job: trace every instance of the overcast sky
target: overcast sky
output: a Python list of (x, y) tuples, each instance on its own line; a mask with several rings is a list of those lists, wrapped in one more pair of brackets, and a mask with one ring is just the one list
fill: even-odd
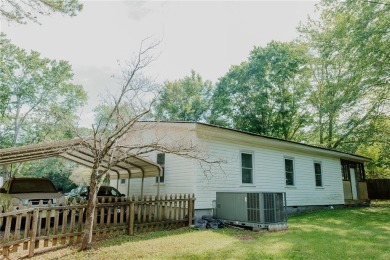
[(109, 76), (119, 73), (118, 61), (123, 65), (139, 47), (141, 40), (149, 36), (162, 40), (159, 50), (159, 57), (148, 70), (148, 74), (154, 77), (160, 82), (179, 79), (189, 74), (192, 68), (204, 78), (215, 82), (228, 71), (231, 66), (246, 60), (253, 46), (264, 46), (271, 41), (290, 41), (298, 36), (296, 29), (299, 23), (307, 20), (308, 15), (313, 15), (316, 1), (212, 1), (155, 1), (151, 2), (139, 1), (83, 1), (84, 7), (79, 15), (71, 18), (59, 15), (40, 18), (41, 25), (30, 23), (26, 25), (12, 24), (2, 21), (1, 29), (13, 43), (27, 50), (37, 50), (44, 58), (68, 60), (73, 67), (76, 82), (83, 85), (89, 94), (89, 102), (83, 117), (90, 115), (90, 108), (95, 107), (107, 89), (119, 84)]

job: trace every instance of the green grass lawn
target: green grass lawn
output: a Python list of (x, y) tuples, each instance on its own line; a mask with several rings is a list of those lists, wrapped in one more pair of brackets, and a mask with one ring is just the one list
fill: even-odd
[(173, 231), (159, 232), (131, 237), (125, 236), (110, 240), (103, 241), (95, 244), (93, 249), (85, 252), (78, 252), (76, 248), (68, 248), (37, 256), (36, 259), (54, 259), (58, 258), (65, 259), (135, 259), (139, 258), (154, 259), (390, 259), (390, 201), (374, 202), (372, 206), (367, 208), (355, 208), (336, 210), (329, 210), (299, 215), (290, 217), (288, 221), (289, 230), (280, 232), (256, 232), (227, 228), (213, 231), (209, 230), (200, 231), (187, 229)]

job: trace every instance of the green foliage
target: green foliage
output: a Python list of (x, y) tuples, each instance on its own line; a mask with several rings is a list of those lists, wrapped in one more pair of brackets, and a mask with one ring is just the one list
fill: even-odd
[(201, 121), (205, 119), (209, 110), (210, 104), (210, 99), (212, 88), (212, 83), (209, 81), (203, 81), (200, 75), (194, 71), (191, 71), (191, 76), (187, 76), (179, 80), (171, 82), (165, 82), (163, 89), (162, 88), (161, 96), (155, 107), (155, 117), (160, 120), (177, 121)]
[(54, 12), (65, 14), (71, 16), (75, 16), (78, 12), (82, 10), (83, 5), (77, 0), (29, 0), (25, 1), (15, 0), (2, 0), (0, 7), (0, 15), (7, 19), (8, 21), (12, 21), (23, 24), (29, 21), (38, 23), (37, 15), (49, 15)]
[(75, 165), (64, 160), (59, 158), (48, 158), (50, 159), (36, 161), (27, 163), (26, 162), (21, 172), (20, 176), (33, 177), (44, 177), (49, 179), (53, 182), (57, 189), (60, 188), (65, 192), (69, 192), (69, 191), (74, 188), (78, 186), (70, 180), (69, 177), (72, 171), (75, 167)]
[(0, 40), (1, 46), (0, 59), (0, 148), (38, 142), (48, 139), (62, 139), (69, 136), (70, 132), (66, 130), (65, 123), (74, 122), (76, 110), (85, 103), (87, 96), (82, 86), (72, 83), (73, 75), (69, 62), (52, 60), (41, 58), (39, 53), (34, 51), (28, 53), (24, 50), (14, 45), (6, 38), (4, 34), (0, 34)]
[(374, 129), (375, 135), (370, 137), (362, 142), (360, 144), (356, 152), (372, 159), (372, 162), (370, 162), (365, 165), (365, 169), (367, 178), (375, 179), (378, 178), (390, 178), (390, 117), (382, 117), (377, 120)]
[(304, 46), (291, 43), (272, 42), (263, 48), (255, 47), (251, 52), (248, 61), (232, 67), (226, 75), (220, 78), (213, 96), (210, 122), (215, 124), (233, 127), (239, 129), (286, 139), (299, 139), (298, 133), (308, 122), (309, 116), (304, 106), (305, 92), (308, 87), (305, 50)]
[(314, 124), (312, 130), (312, 142), (331, 148), (337, 148), (354, 153), (361, 143), (375, 135), (375, 124), (378, 119), (389, 113), (390, 89), (390, 65), (388, 61), (390, 56), (390, 40), (389, 35), (390, 31), (390, 5), (376, 2), (360, 0), (358, 1), (323, 1), (320, 6), (321, 12), (321, 19), (317, 21), (311, 20), (304, 26), (300, 28), (303, 37), (309, 47), (312, 58), (310, 63), (312, 67), (312, 87), (310, 94), (309, 103), (314, 113)]

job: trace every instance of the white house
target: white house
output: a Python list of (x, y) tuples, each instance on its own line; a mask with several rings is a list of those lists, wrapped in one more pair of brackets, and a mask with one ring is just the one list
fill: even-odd
[[(144, 122), (143, 128), (130, 135), (128, 141), (145, 143), (153, 139), (184, 146), (189, 143), (196, 144), (200, 147), (200, 153), (210, 160), (225, 160), (219, 165), (204, 163), (172, 154), (156, 153), (149, 154), (149, 158), (162, 166), (164, 172), (159, 184), (157, 178), (145, 178), (142, 193), (146, 195), (155, 195), (158, 188), (161, 194), (194, 193), (196, 198), (195, 208), (197, 217), (207, 214), (211, 215), (215, 207), (216, 192), (285, 192), (289, 212), (302, 210), (312, 207), (328, 207), (368, 201), (367, 190), (364, 175), (363, 163), (371, 159), (356, 155), (309, 145), (211, 125), (202, 123), (186, 122)], [(125, 174), (111, 179), (110, 184), (117, 187), (123, 193), (127, 195), (141, 195), (140, 180), (129, 180)]]

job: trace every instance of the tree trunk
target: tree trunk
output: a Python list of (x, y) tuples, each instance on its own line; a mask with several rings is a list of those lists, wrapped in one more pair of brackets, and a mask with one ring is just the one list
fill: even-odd
[(328, 131), (327, 144), (327, 148), (331, 148), (332, 146), (333, 135), (334, 127), (334, 116), (333, 114), (329, 114), (329, 120)]
[(85, 228), (83, 239), (81, 245), (80, 250), (84, 250), (88, 249), (92, 241), (93, 229), (94, 218), (95, 214), (94, 214), (96, 206), (97, 200), (97, 195), (99, 187), (100, 182), (98, 178), (98, 173), (97, 166), (95, 169), (95, 166), (92, 172), (90, 185), (89, 192), (89, 197), (87, 205), (86, 219)]
[(319, 109), (319, 140), (321, 145), (323, 145), (324, 141), (323, 134), (323, 116), (322, 107), (320, 104)]

